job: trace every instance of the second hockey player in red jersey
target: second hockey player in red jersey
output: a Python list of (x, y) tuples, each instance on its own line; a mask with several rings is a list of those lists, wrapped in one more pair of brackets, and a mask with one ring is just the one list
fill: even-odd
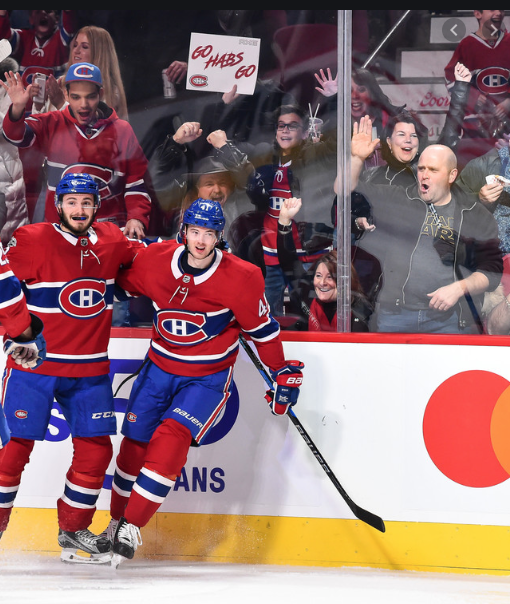
[[(42, 333), (43, 329), (42, 321), (37, 317), (29, 313), (24, 295), (19, 281), (12, 271), (3, 248), (0, 243), (0, 321), (6, 332), (4, 339), (4, 352), (13, 359), (14, 363), (27, 369), (32, 369), (39, 366), (44, 360), (46, 352), (46, 343)], [(10, 440), (10, 432), (2, 409), (0, 409), (0, 451), (4, 448)], [(0, 508), (9, 496), (0, 486)], [(3, 532), (0, 528), (0, 537)]]
[(275, 414), (282, 415), (297, 401), (302, 377), (302, 362), (285, 360), (279, 334), (279, 325), (271, 315), (264, 292), (264, 282), (261, 269), (219, 249), (225, 224), (221, 205), (214, 201), (198, 199), (185, 211), (181, 230), (182, 240), (156, 243), (141, 249), (130, 268), (121, 271), (117, 283), (131, 295), (145, 295), (152, 299), (155, 310), (152, 337), (147, 361), (134, 383), (122, 429), (123, 438), (118, 456), (112, 489), (111, 519), (107, 532), (113, 541), (113, 565), (132, 557), (140, 539), (139, 527), (144, 527), (160, 506), (183, 468), (191, 442), (199, 445), (223, 410), (232, 390), (234, 364), (239, 350), (239, 335), (242, 330), (253, 341), (262, 360), (271, 370), (275, 385), (270, 407)]
[(76, 560), (76, 551), (81, 550), (92, 556), (85, 560), (109, 560), (110, 541), (93, 535), (88, 529), (112, 454), (111, 435), (117, 433), (107, 351), (111, 326), (114, 282), (121, 267), (129, 265), (136, 253), (134, 246), (142, 245), (128, 240), (117, 226), (108, 222), (92, 225), (100, 202), (98, 186), (89, 174), (68, 174), (57, 186), (55, 201), (61, 223), (39, 223), (21, 227), (15, 231), (7, 256), (15, 274), (21, 281), (29, 310), (43, 320), (47, 349), (46, 361), (39, 367), (32, 369), (21, 367), (9, 356), (3, 380), (2, 402), (12, 438), (3, 450), (0, 459), (0, 532), (6, 529), (24, 469), (29, 460), (35, 441), (44, 441), (54, 400), (58, 402), (70, 429), (73, 445), (73, 462), (67, 473), (64, 492), (58, 501), (59, 543), (63, 547), (62, 560)]

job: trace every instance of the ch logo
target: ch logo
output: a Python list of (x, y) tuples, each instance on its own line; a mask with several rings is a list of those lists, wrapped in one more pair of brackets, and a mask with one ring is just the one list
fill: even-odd
[(58, 300), (60, 307), (64, 313), (70, 316), (81, 319), (88, 319), (96, 316), (103, 312), (107, 306), (105, 299), (106, 291), (106, 281), (98, 279), (78, 279), (65, 285), (60, 292)]
[(282, 197), (272, 196), (270, 198), (270, 206), (272, 210), (280, 211), (286, 198)]
[(93, 70), (89, 67), (85, 65), (81, 65), (74, 68), (73, 72), (72, 72), (74, 76), (83, 78), (87, 78), (91, 79), (94, 77)]
[(490, 67), (479, 71), (476, 77), (476, 85), (483, 94), (495, 95), (499, 94), (508, 93), (509, 85), (509, 70), (501, 67)]
[(207, 333), (202, 329), (206, 323), (206, 318), (204, 314), (173, 310), (159, 312), (157, 318), (156, 328), (161, 337), (167, 341), (175, 344), (186, 345), (192, 345), (207, 339)]

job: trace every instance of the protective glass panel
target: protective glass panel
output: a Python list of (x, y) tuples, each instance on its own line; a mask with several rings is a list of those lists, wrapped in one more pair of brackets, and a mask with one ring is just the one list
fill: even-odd
[[(18, 64), (4, 63), (1, 72), (20, 69), (25, 84), (33, 83), (34, 98), (27, 112), (71, 111), (87, 137), (97, 141), (94, 156), (73, 153), (51, 144), (52, 156), (34, 146), (22, 154), (29, 221), (54, 220), (55, 167), (67, 164), (66, 171), (92, 170), (101, 183), (101, 204), (96, 218), (115, 222), (131, 236), (150, 240), (179, 238), (184, 211), (199, 197), (221, 203), (225, 219), (222, 247), (262, 269), (267, 301), (282, 330), (300, 331), (461, 333), (508, 333), (510, 322), (509, 288), (503, 270), (510, 245), (509, 95), (510, 35), (506, 33), (505, 11), (442, 10), (354, 11), (133, 11), (2, 11), (3, 28), (47, 37), (60, 24), (69, 35), (69, 48), (56, 50), (51, 67), (44, 46), (25, 56), (11, 38)], [(62, 77), (69, 73), (80, 79), (70, 66), (85, 61), (101, 68), (103, 91), (94, 121), (78, 93), (69, 94)], [(151, 325), (151, 301), (143, 298), (114, 305), (114, 325)], [(113, 109), (130, 127), (137, 144), (107, 136), (100, 120), (111, 119)], [(6, 229), (16, 226), (8, 216)]]

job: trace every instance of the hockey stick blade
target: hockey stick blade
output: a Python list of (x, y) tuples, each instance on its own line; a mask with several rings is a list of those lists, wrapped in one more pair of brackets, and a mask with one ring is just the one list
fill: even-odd
[[(360, 520), (379, 531), (385, 533), (385, 527), (384, 521), (378, 516), (364, 509), (355, 503), (347, 493), (321, 454), (313, 441), (308, 434), (293, 410), (289, 407), (288, 414), (290, 419), (311, 451), (354, 515)], [(269, 387), (273, 389), (274, 385), (272, 380), (267, 371), (259, 359), (255, 354), (243, 336), (240, 334), (239, 339), (243, 348)]]
[(300, 434), (307, 444), (312, 453), (332, 482), (350, 509), (357, 518), (381, 532), (385, 533), (385, 525), (383, 520), (378, 516), (364, 509), (358, 505), (352, 500), (326, 462), (299, 420), (293, 411), (289, 409), (288, 414), (292, 422)]

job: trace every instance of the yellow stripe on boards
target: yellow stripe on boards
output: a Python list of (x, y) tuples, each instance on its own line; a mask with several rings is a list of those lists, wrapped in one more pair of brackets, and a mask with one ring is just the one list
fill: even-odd
[[(347, 566), (389, 569), (482, 574), (510, 574), (510, 527), (429, 523), (386, 522), (386, 533), (381, 533), (357, 520), (193, 514), (158, 513), (142, 531), (143, 545), (139, 547), (136, 556), (187, 561), (210, 561), (235, 563), (338, 567)], [(56, 554), (60, 552), (57, 541), (58, 528), (55, 510), (42, 509), (14, 508), (8, 528), (0, 541), (0, 550), (6, 553), (14, 551)], [(104, 511), (97, 511), (90, 529), (99, 534), (107, 525), (110, 516)]]

